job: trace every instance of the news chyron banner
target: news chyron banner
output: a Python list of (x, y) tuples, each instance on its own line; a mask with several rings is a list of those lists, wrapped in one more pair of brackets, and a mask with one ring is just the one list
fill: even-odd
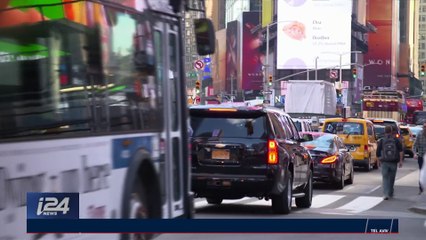
[(174, 233), (338, 233), (393, 234), (399, 233), (399, 223), (398, 219), (359, 219), (355, 218), (347, 219), (293, 219), (289, 218), (281, 219), (79, 219), (79, 193), (40, 193), (32, 192), (27, 194), (27, 233), (53, 233), (57, 234), (68, 233)]
[(79, 219), (79, 193), (49, 193), (27, 192), (27, 219)]

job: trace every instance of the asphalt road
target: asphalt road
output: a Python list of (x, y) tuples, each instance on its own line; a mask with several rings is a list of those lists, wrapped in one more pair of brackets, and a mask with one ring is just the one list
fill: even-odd
[(398, 169), (394, 198), (389, 200), (383, 200), (382, 195), (380, 169), (367, 172), (356, 169), (354, 184), (345, 186), (343, 190), (337, 190), (326, 184), (314, 184), (314, 190), (313, 205), (308, 209), (299, 209), (294, 206), (290, 215), (274, 215), (271, 210), (271, 202), (252, 198), (247, 198), (236, 200), (226, 200), (220, 205), (209, 205), (202, 199), (195, 199), (196, 213), (195, 218), (246, 219), (273, 218), (278, 219), (299, 218), (315, 218), (319, 219), (332, 218), (365, 218), (369, 219), (394, 218), (399, 219), (399, 234), (299, 234), (181, 234), (162, 234), (155, 239), (159, 240), (176, 239), (231, 239), (235, 240), (262, 239), (328, 239), (332, 238), (337, 239), (420, 239), (424, 240), (426, 235), (426, 215), (413, 212), (408, 210), (418, 202), (421, 196), (418, 195), (418, 166), (415, 160), (406, 157), (403, 168)]

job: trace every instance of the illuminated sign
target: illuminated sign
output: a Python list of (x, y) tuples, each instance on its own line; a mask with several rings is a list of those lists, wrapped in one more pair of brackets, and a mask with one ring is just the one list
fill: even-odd
[(339, 58), (340, 54), (342, 58), (342, 68), (346, 69), (350, 69), (351, 49), (351, 25), (352, 1), (332, 0), (324, 0), (320, 1), (308, 0), (289, 1), (287, 0), (278, 0), (277, 35), (277, 69), (313, 69), (317, 63), (317, 68), (330, 68), (340, 66)]

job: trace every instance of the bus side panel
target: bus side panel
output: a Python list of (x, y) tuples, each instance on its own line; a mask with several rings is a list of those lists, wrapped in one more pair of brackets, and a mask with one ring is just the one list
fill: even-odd
[[(0, 197), (0, 239), (32, 239), (33, 236), (26, 234), (26, 192), (80, 192), (79, 218), (118, 218), (120, 210), (123, 185), (126, 168), (114, 170), (112, 160), (112, 144), (111, 137), (98, 137), (94, 138), (74, 139), (0, 144)], [(116, 235), (103, 235), (102, 239), (116, 239)], [(73, 236), (67, 234), (66, 239)]]

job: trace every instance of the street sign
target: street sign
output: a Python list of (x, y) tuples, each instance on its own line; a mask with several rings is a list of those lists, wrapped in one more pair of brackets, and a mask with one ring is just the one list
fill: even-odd
[(211, 73), (210, 67), (208, 65), (204, 67), (204, 72), (207, 73)]
[(198, 70), (201, 70), (204, 66), (204, 62), (200, 60), (196, 60), (194, 63), (194, 68)]
[(338, 77), (338, 71), (334, 69), (331, 69), (330, 72), (330, 79), (337, 79)]

